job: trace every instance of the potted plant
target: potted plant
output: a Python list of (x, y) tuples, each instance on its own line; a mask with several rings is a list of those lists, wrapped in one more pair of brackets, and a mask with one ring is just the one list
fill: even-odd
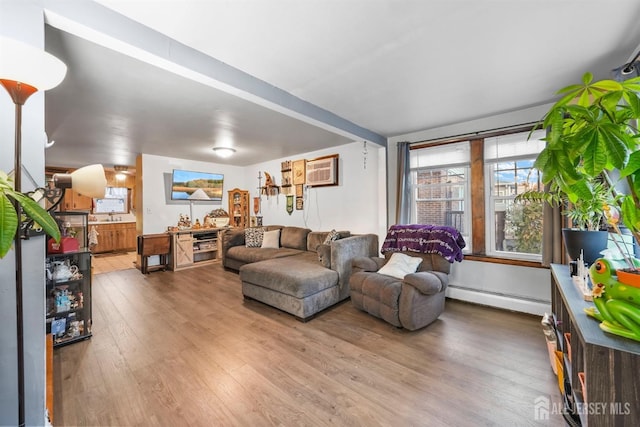
[(609, 206), (614, 203), (614, 197), (608, 186), (599, 179), (586, 179), (584, 183), (587, 189), (582, 197), (574, 197), (573, 193), (565, 193), (554, 180), (549, 183), (549, 191), (539, 191), (531, 190), (519, 195), (515, 200), (547, 203), (552, 206), (563, 206), (562, 212), (570, 221), (571, 227), (562, 229), (563, 239), (568, 254), (574, 260), (580, 257), (582, 250), (584, 259), (587, 263), (591, 263), (600, 256), (600, 252), (607, 248), (608, 232), (604, 226), (605, 212), (605, 207)]
[(15, 200), (21, 207), (24, 214), (40, 226), (49, 235), (53, 237), (56, 241), (60, 241), (60, 231), (54, 218), (42, 207), (29, 196), (14, 190), (12, 179), (4, 172), (0, 170), (0, 259), (4, 257), (10, 249), (16, 235), (20, 231), (17, 229), (18, 223), (18, 214), (11, 199)]
[(542, 126), (548, 130), (547, 145), (537, 158), (533, 166), (541, 172), (543, 184), (549, 184), (576, 206), (584, 200), (596, 200), (594, 182), (602, 183), (611, 196), (606, 203), (612, 203), (622, 214), (622, 221), (636, 239), (640, 241), (640, 149), (640, 137), (637, 127), (637, 121), (640, 117), (640, 76), (621, 82), (610, 80), (593, 81), (592, 73), (585, 73), (580, 84), (568, 86), (558, 91), (563, 97), (553, 105), (544, 117)]

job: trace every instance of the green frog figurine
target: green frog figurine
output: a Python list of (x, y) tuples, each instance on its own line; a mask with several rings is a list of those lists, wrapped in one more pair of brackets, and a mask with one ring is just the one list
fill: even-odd
[[(600, 328), (609, 333), (635, 340), (640, 342), (640, 288), (624, 284), (619, 282), (616, 275), (616, 269), (626, 267), (625, 262), (599, 258), (591, 266), (589, 270), (592, 284), (592, 294), (595, 307), (584, 308), (584, 312), (600, 321)], [(634, 263), (639, 267), (640, 261), (635, 259)]]

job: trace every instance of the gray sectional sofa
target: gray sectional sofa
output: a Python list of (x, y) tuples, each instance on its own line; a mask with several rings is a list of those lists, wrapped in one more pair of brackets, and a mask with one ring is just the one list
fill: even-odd
[(349, 280), (352, 260), (357, 257), (369, 257), (378, 255), (378, 237), (374, 234), (353, 235), (345, 231), (339, 232), (341, 238), (323, 244), (329, 232), (317, 232), (306, 228), (271, 225), (262, 228), (267, 231), (280, 230), (280, 237), (278, 247), (267, 248), (246, 246), (244, 229), (234, 229), (226, 230), (221, 237), (222, 260), (224, 268), (238, 271), (242, 284), (242, 291), (245, 298), (257, 300), (291, 314), (304, 321), (309, 319), (319, 312), (349, 297)]

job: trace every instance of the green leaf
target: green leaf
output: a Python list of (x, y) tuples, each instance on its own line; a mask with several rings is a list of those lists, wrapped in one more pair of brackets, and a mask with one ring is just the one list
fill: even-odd
[(638, 215), (638, 210), (635, 205), (634, 201), (632, 197), (628, 195), (623, 198), (622, 203), (622, 214), (624, 225), (628, 228), (633, 232), (640, 231), (640, 221)]
[(630, 156), (625, 168), (620, 171), (621, 177), (625, 177), (633, 174), (640, 171), (640, 151), (634, 151)]
[(61, 237), (57, 222), (55, 220), (49, 213), (31, 198), (20, 193), (14, 192), (10, 196), (16, 199), (20, 204), (26, 215), (40, 225), (47, 234), (54, 238), (55, 242), (59, 242)]
[(602, 148), (606, 154), (607, 162), (608, 163), (615, 168), (622, 169), (626, 164), (628, 160), (629, 154), (624, 133), (621, 133), (619, 126), (612, 124), (603, 124), (599, 130), (598, 139), (602, 144)]
[(601, 80), (594, 83), (590, 85), (590, 87), (598, 89), (605, 91), (618, 91), (623, 89), (623, 86), (618, 82), (614, 80)]
[(10, 249), (16, 233), (18, 220), (16, 212), (13, 205), (6, 195), (2, 192), (0, 192), (0, 258), (3, 258), (7, 254)]
[(582, 78), (583, 83), (585, 86), (590, 84), (593, 79), (593, 74), (590, 72), (585, 72)]

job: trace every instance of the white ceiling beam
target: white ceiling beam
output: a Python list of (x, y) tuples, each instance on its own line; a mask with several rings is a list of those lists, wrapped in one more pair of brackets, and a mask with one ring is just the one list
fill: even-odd
[(272, 110), (356, 141), (363, 140), (386, 147), (388, 141), (385, 137), (349, 121), (329, 111), (310, 103), (268, 83), (183, 44), (95, 2), (82, 0), (67, 0), (63, 2), (52, 0), (44, 0), (46, 22), (54, 27), (108, 48), (233, 95)]

